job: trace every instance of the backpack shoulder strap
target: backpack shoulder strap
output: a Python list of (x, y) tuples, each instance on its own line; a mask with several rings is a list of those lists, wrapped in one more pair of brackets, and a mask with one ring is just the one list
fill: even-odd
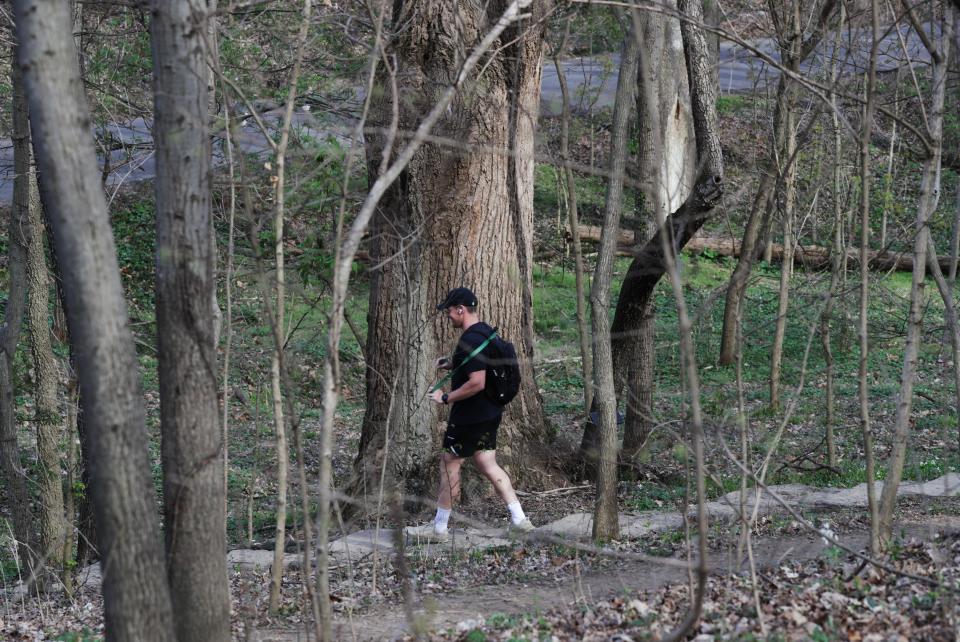
[(448, 373), (433, 386), (429, 392), (431, 393), (440, 388), (447, 380), (451, 379), (454, 373), (455, 373), (467, 363), (483, 351), (497, 335), (497, 330), (493, 328), (493, 332), (464, 359), (459, 366)]

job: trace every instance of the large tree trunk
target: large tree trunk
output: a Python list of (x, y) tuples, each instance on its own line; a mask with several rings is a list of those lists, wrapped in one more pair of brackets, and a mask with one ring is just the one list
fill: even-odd
[[(683, 70), (685, 64), (680, 19), (659, 12), (639, 11), (636, 20), (637, 28), (642, 35), (642, 64), (638, 69), (637, 82), (644, 88), (636, 96), (638, 115), (638, 170), (646, 204), (646, 214), (654, 221), (660, 221), (681, 206), (692, 188), (696, 175), (696, 144), (691, 113), (689, 81)], [(638, 247), (647, 241), (653, 230), (646, 237), (637, 239)], [(676, 0), (669, 0), (666, 4), (676, 10)]]
[[(626, 341), (635, 336), (635, 330), (642, 318), (635, 313), (649, 304), (656, 286), (666, 270), (667, 263), (663, 247), (664, 234), (674, 254), (678, 254), (709, 217), (722, 193), (723, 161), (718, 135), (718, 121), (716, 110), (717, 86), (713, 84), (708, 47), (691, 46), (685, 34), (684, 45), (699, 163), (697, 181), (684, 203), (660, 225), (656, 233), (636, 254), (623, 280), (614, 319), (611, 325), (611, 335), (617, 341)], [(592, 444), (598, 443), (599, 434), (592, 423), (588, 423), (581, 444), (581, 458), (589, 459)], [(615, 343), (612, 347), (614, 355), (620, 351)], [(702, 36), (691, 36), (703, 41)], [(682, 30), (689, 25), (681, 25)]]
[[(547, 440), (547, 428), (533, 370), (532, 278), (534, 133), (538, 111), (543, 22), (548, 2), (533, 2), (531, 18), (509, 26), (499, 38), (499, 54), (488, 60), (481, 80), (483, 100), (469, 93), (458, 95), (434, 128), (434, 134), (469, 143), (507, 150), (512, 154), (467, 153), (434, 144), (424, 144), (382, 199), (372, 221), (371, 256), (372, 265), (368, 326), (367, 409), (363, 424), (353, 494), (377, 495), (385, 456), (387, 483), (421, 495), (431, 492), (435, 479), (436, 448), (445, 418), (425, 398), (435, 375), (434, 358), (451, 350), (458, 334), (437, 316), (435, 306), (453, 286), (467, 285), (478, 295), (481, 316), (518, 346), (524, 387), (504, 415), (497, 455), (517, 482), (531, 486), (548, 483), (543, 445)], [(442, 0), (396, 3), (395, 10), (399, 130), (410, 131), (457, 75), (460, 62), (457, 51), (469, 50), (500, 16), (507, 3), (497, 1), (484, 6)], [(392, 108), (389, 78), (378, 78), (381, 95), (372, 112), (375, 126), (388, 127)], [(386, 143), (384, 135), (372, 136), (367, 151), (372, 176), (376, 175)]]
[(882, 492), (879, 513), (879, 528), (881, 541), (888, 541), (892, 534), (892, 519), (897, 500), (897, 492), (903, 471), (910, 428), (912, 393), (919, 348), (926, 269), (926, 255), (930, 236), (929, 221), (936, 209), (940, 191), (940, 177), (947, 62), (952, 35), (951, 7), (944, 5), (945, 17), (942, 21), (939, 48), (930, 51), (932, 60), (931, 103), (927, 120), (928, 154), (923, 166), (915, 226), (914, 263), (909, 312), (901, 378), (893, 429), (893, 441)]
[(63, 464), (60, 448), (62, 426), (58, 395), (59, 374), (57, 361), (52, 348), (49, 320), (49, 295), (50, 287), (45, 248), (45, 234), (36, 182), (31, 180), (30, 234), (31, 238), (28, 254), (27, 270), (29, 289), (27, 313), (34, 379), (35, 416), (39, 475), (38, 484), (40, 507), (40, 553), (48, 570), (41, 569), (40, 579), (44, 587), (62, 568), (62, 553), (68, 525), (64, 524)]
[(71, 32), (72, 20), (69, 4), (55, 0), (17, 0), (14, 4), (20, 51), (19, 62), (25, 78), (44, 208), (51, 224), (56, 254), (62, 271), (70, 336), (75, 346), (91, 453), (90, 470), (104, 574), (103, 586), (107, 640), (174, 640), (172, 613), (148, 455), (145, 414), (137, 370), (137, 362), (105, 199), (99, 185), (96, 158), (90, 138), (90, 123)]
[(13, 533), (20, 544), (19, 551), (22, 564), (28, 561), (33, 546), (30, 504), (30, 497), (20, 456), (15, 408), (17, 392), (14, 365), (15, 355), (20, 336), (26, 301), (26, 260), (29, 241), (29, 225), (31, 158), (29, 119), (21, 72), (17, 65), (11, 65), (13, 92), (12, 108), (14, 171), (13, 203), (8, 228), (8, 247), (7, 256), (8, 288), (3, 320), (0, 330), (0, 470), (7, 493), (9, 513), (13, 524)]
[(203, 0), (155, 0), (152, 5), (151, 36), (154, 71), (154, 100), (157, 177), (155, 185), (157, 239), (156, 304), (164, 492), (165, 535), (170, 591), (176, 618), (177, 639), (181, 641), (230, 640), (229, 601), (225, 556), (222, 439), (218, 418), (216, 332), (210, 301), (215, 291), (214, 256), (211, 235), (210, 141), (207, 129), (208, 93), (203, 39), (207, 9)]
[[(679, 19), (657, 12), (641, 11), (635, 13), (635, 23), (643, 45), (637, 79), (640, 89), (637, 93), (639, 177), (643, 183), (644, 211), (637, 213), (641, 218), (637, 226), (636, 245), (639, 249), (655, 232), (658, 224), (686, 199), (696, 177), (696, 149), (690, 103), (689, 82), (685, 73), (659, 73), (664, 69), (683, 70), (685, 62)], [(654, 425), (653, 412), (655, 307), (652, 298), (641, 309), (628, 311), (632, 323), (625, 336), (613, 336), (614, 375), (618, 397), (625, 389), (626, 413), (624, 425), (623, 458), (629, 462), (644, 445)]]

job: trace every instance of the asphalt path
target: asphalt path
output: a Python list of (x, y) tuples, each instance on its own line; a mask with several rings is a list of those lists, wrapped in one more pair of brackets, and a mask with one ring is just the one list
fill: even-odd
[[(109, 198), (124, 184), (140, 182), (154, 178), (156, 174), (150, 123), (141, 117), (128, 123), (112, 123), (93, 132), (100, 145), (99, 166), (102, 174), (105, 158), (109, 158), (110, 171), (106, 183)], [(724, 41), (720, 47), (718, 77), (722, 94), (736, 94), (768, 90), (779, 79), (779, 50), (771, 39), (755, 39), (745, 45)], [(619, 53), (567, 59), (561, 63), (570, 89), (572, 111), (582, 116), (614, 105), (620, 58)], [(831, 66), (836, 64), (846, 79), (864, 73), (869, 57), (870, 34), (864, 30), (847, 30), (837, 36), (829, 34), (801, 67), (802, 73), (823, 83), (828, 81)], [(899, 32), (890, 27), (879, 45), (878, 69), (883, 73), (929, 63), (929, 56), (913, 30), (901, 25)], [(346, 120), (323, 122), (307, 109), (300, 109), (294, 115), (295, 135), (320, 140), (333, 136), (343, 143), (348, 143), (351, 123)], [(544, 60), (541, 87), (541, 115), (552, 117), (562, 112), (562, 100), (558, 76), (553, 60)], [(238, 134), (237, 146), (249, 154), (269, 155), (269, 144), (253, 118), (246, 118)], [(13, 153), (10, 139), (0, 139), (0, 206), (12, 201), (13, 179)], [(281, 117), (281, 110), (275, 107), (262, 111), (261, 116), (268, 128), (276, 129)], [(226, 162), (222, 138), (216, 137), (212, 162), (221, 166)]]

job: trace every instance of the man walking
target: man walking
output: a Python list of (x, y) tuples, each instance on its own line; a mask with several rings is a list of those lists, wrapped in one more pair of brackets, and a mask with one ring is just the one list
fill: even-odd
[(472, 458), (479, 471), (490, 481), (510, 512), (509, 535), (531, 532), (535, 528), (523, 511), (508, 475), (497, 463), (495, 450), (498, 429), (504, 408), (485, 395), (487, 359), (483, 358), (485, 349), (470, 357), (493, 333), (493, 328), (480, 320), (477, 311), (478, 302), (472, 291), (462, 286), (450, 291), (436, 309), (444, 312), (453, 327), (463, 330), (452, 358), (439, 358), (436, 364), (438, 369), (452, 370), (450, 392), (438, 387), (429, 396), (436, 403), (450, 406), (447, 429), (444, 435), (440, 465), (440, 484), (436, 515), (432, 523), (419, 527), (407, 529), (407, 533), (418, 538), (433, 541), (445, 541), (449, 539), (448, 524), (453, 504), (460, 492), (460, 470), (465, 458)]

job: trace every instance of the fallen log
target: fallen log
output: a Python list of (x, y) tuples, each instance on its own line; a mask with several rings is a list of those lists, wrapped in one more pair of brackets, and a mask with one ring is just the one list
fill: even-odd
[[(739, 257), (740, 240), (721, 237), (714, 237), (697, 235), (688, 242), (683, 251), (693, 254), (700, 254), (706, 251), (711, 251), (722, 256)], [(871, 250), (868, 253), (870, 269), (881, 271), (913, 271), (913, 254)], [(830, 248), (816, 245), (805, 245), (795, 248), (795, 266), (810, 270), (830, 269)], [(634, 256), (636, 252), (634, 245), (634, 231), (621, 229), (618, 236), (618, 256)], [(600, 227), (582, 225), (578, 228), (581, 241), (600, 242)], [(783, 244), (772, 244), (772, 258), (774, 262), (781, 263), (783, 256)], [(847, 250), (848, 261), (854, 263), (859, 262), (859, 248), (852, 247)], [(940, 257), (939, 262), (942, 270), (949, 270), (949, 257)], [(566, 231), (566, 238), (571, 238), (569, 227)]]

